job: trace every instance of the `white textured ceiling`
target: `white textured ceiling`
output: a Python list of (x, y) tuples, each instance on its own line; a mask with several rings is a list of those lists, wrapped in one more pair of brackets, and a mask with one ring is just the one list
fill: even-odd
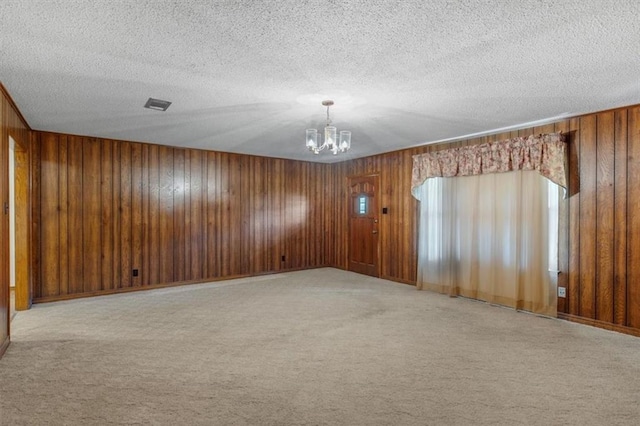
[[(441, 0), (209, 1), (3, 0), (0, 4), (0, 78), (33, 129), (313, 161), (333, 162), (553, 118), (640, 103), (640, 0)], [(335, 157), (327, 153), (315, 156), (304, 149), (304, 130), (309, 127), (323, 128), (326, 111), (319, 103), (326, 98), (333, 98), (332, 119), (339, 130), (352, 130), (352, 151)], [(149, 96), (174, 102), (165, 113), (142, 108)]]

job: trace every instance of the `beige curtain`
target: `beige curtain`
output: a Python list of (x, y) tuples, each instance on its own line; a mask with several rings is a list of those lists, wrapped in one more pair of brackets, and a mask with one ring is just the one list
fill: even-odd
[(535, 171), (515, 171), (450, 178), (429, 178), (413, 192), (421, 202), (417, 287), (453, 295), (459, 295), (556, 317), (557, 217), (558, 187)]

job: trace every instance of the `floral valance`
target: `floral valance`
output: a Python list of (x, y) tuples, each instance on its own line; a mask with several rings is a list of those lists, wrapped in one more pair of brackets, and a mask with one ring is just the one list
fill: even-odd
[(561, 133), (552, 133), (513, 138), (506, 140), (443, 150), (426, 153), (413, 156), (412, 193), (416, 198), (418, 187), (427, 179), (433, 177), (448, 177), (465, 176), (523, 170), (536, 170), (543, 176), (566, 189), (568, 184), (565, 170), (566, 158), (566, 150), (565, 135)]

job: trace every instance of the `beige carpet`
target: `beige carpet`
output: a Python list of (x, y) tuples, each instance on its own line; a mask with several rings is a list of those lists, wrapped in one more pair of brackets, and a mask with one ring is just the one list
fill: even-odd
[(640, 339), (554, 319), (548, 319), (468, 300), (417, 291), (412, 287), (329, 268), (239, 280), (38, 305), (28, 312), (19, 312), (12, 323), (12, 344), (0, 364), (0, 425), (99, 425), (116, 424), (209, 425), (318, 425), (323, 424), (384, 425), (589, 425), (640, 424)]

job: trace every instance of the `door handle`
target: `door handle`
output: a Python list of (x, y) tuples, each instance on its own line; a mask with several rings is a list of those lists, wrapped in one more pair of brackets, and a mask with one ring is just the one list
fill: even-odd
[(372, 232), (373, 234), (377, 234), (379, 232), (377, 230), (373, 230)]

